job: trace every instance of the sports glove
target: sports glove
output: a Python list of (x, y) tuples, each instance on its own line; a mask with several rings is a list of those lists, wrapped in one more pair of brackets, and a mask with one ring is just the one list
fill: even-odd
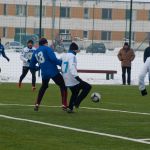
[(141, 95), (143, 96), (147, 95), (147, 90), (145, 89), (141, 91)]
[(30, 60), (27, 60), (28, 63), (30, 63)]

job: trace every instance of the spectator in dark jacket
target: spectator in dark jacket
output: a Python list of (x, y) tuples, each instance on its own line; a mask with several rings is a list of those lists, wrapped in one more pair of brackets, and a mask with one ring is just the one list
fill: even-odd
[[(150, 57), (150, 40), (149, 42), (149, 46), (145, 49), (144, 53), (144, 57), (143, 58), (145, 64), (147, 58)], [(150, 71), (148, 76), (149, 78), (149, 85), (150, 83)]]

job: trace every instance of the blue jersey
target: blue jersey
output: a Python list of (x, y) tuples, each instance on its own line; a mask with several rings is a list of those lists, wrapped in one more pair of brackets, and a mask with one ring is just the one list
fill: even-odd
[(52, 49), (47, 46), (41, 46), (33, 53), (32, 58), (30, 64), (30, 68), (34, 70), (36, 65), (38, 62), (41, 70), (42, 79), (45, 79), (52, 78), (58, 74), (59, 72), (58, 67), (57, 69), (57, 65), (61, 65), (61, 60), (57, 59), (55, 54)]

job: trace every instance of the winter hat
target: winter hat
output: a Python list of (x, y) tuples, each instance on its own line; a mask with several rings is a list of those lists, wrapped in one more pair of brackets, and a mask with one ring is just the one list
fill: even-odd
[(124, 46), (129, 46), (128, 42), (126, 42), (125, 41)]
[(39, 41), (39, 45), (41, 46), (49, 42), (47, 40), (46, 38), (41, 38)]
[(79, 50), (79, 48), (77, 44), (73, 42), (72, 42), (69, 49), (72, 50)]

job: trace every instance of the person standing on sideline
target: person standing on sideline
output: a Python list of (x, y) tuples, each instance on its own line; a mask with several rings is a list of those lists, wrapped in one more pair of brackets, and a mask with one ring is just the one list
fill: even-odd
[(61, 66), (62, 62), (61, 60), (57, 59), (53, 50), (49, 47), (48, 46), (48, 42), (46, 38), (41, 38), (39, 41), (39, 47), (34, 53), (31, 60), (30, 67), (31, 70), (35, 70), (36, 64), (38, 63), (41, 70), (42, 82), (42, 84), (40, 90), (39, 90), (37, 98), (35, 104), (34, 110), (37, 111), (38, 111), (40, 105), (43, 97), (48, 87), (48, 85), (51, 78), (59, 87), (61, 92), (62, 105), (62, 109), (64, 110), (67, 110), (67, 89), (64, 82), (63, 78), (59, 71), (57, 67), (57, 65)]
[(33, 52), (37, 49), (33, 47), (33, 43), (34, 44), (32, 40), (29, 40), (27, 43), (27, 47), (24, 48), (20, 56), (20, 58), (23, 62), (22, 73), (20, 77), (18, 87), (21, 88), (22, 84), (22, 80), (24, 79), (28, 72), (30, 69), (30, 71), (32, 75), (32, 89), (33, 91), (37, 88), (35, 86), (36, 78), (36, 71), (32, 70), (32, 72), (29, 67), (30, 63), (30, 61), (32, 57)]
[(129, 46), (127, 42), (125, 42), (123, 48), (121, 49), (120, 50), (118, 54), (118, 57), (121, 62), (122, 72), (122, 81), (123, 85), (126, 85), (126, 70), (127, 72), (127, 82), (129, 86), (131, 83), (131, 62), (134, 60), (135, 56), (134, 52)]
[(84, 81), (78, 76), (77, 69), (77, 63), (76, 54), (80, 52), (77, 44), (73, 42), (74, 43), (71, 43), (68, 53), (64, 54), (62, 57), (62, 72), (65, 83), (66, 86), (70, 89), (72, 94), (70, 100), (67, 112), (70, 113), (74, 112), (73, 111), (73, 110), (74, 105), (77, 109), (80, 105), (80, 104), (86, 96), (87, 96), (91, 89), (91, 85)]
[(143, 96), (147, 95), (147, 91), (145, 85), (144, 79), (145, 79), (147, 73), (150, 74), (150, 57), (148, 57), (145, 62), (143, 68), (141, 70), (139, 77), (139, 90), (141, 91), (141, 95)]
[[(144, 54), (143, 58), (144, 64), (149, 56), (150, 58), (150, 40), (149, 42), (149, 46), (144, 50)], [(148, 75), (149, 83), (150, 85), (150, 71)]]
[[(1, 37), (0, 40), (0, 57), (2, 55), (9, 63), (10, 59), (6, 56), (4, 47), (1, 43)], [(0, 67), (0, 71), (1, 73), (1, 69)]]

